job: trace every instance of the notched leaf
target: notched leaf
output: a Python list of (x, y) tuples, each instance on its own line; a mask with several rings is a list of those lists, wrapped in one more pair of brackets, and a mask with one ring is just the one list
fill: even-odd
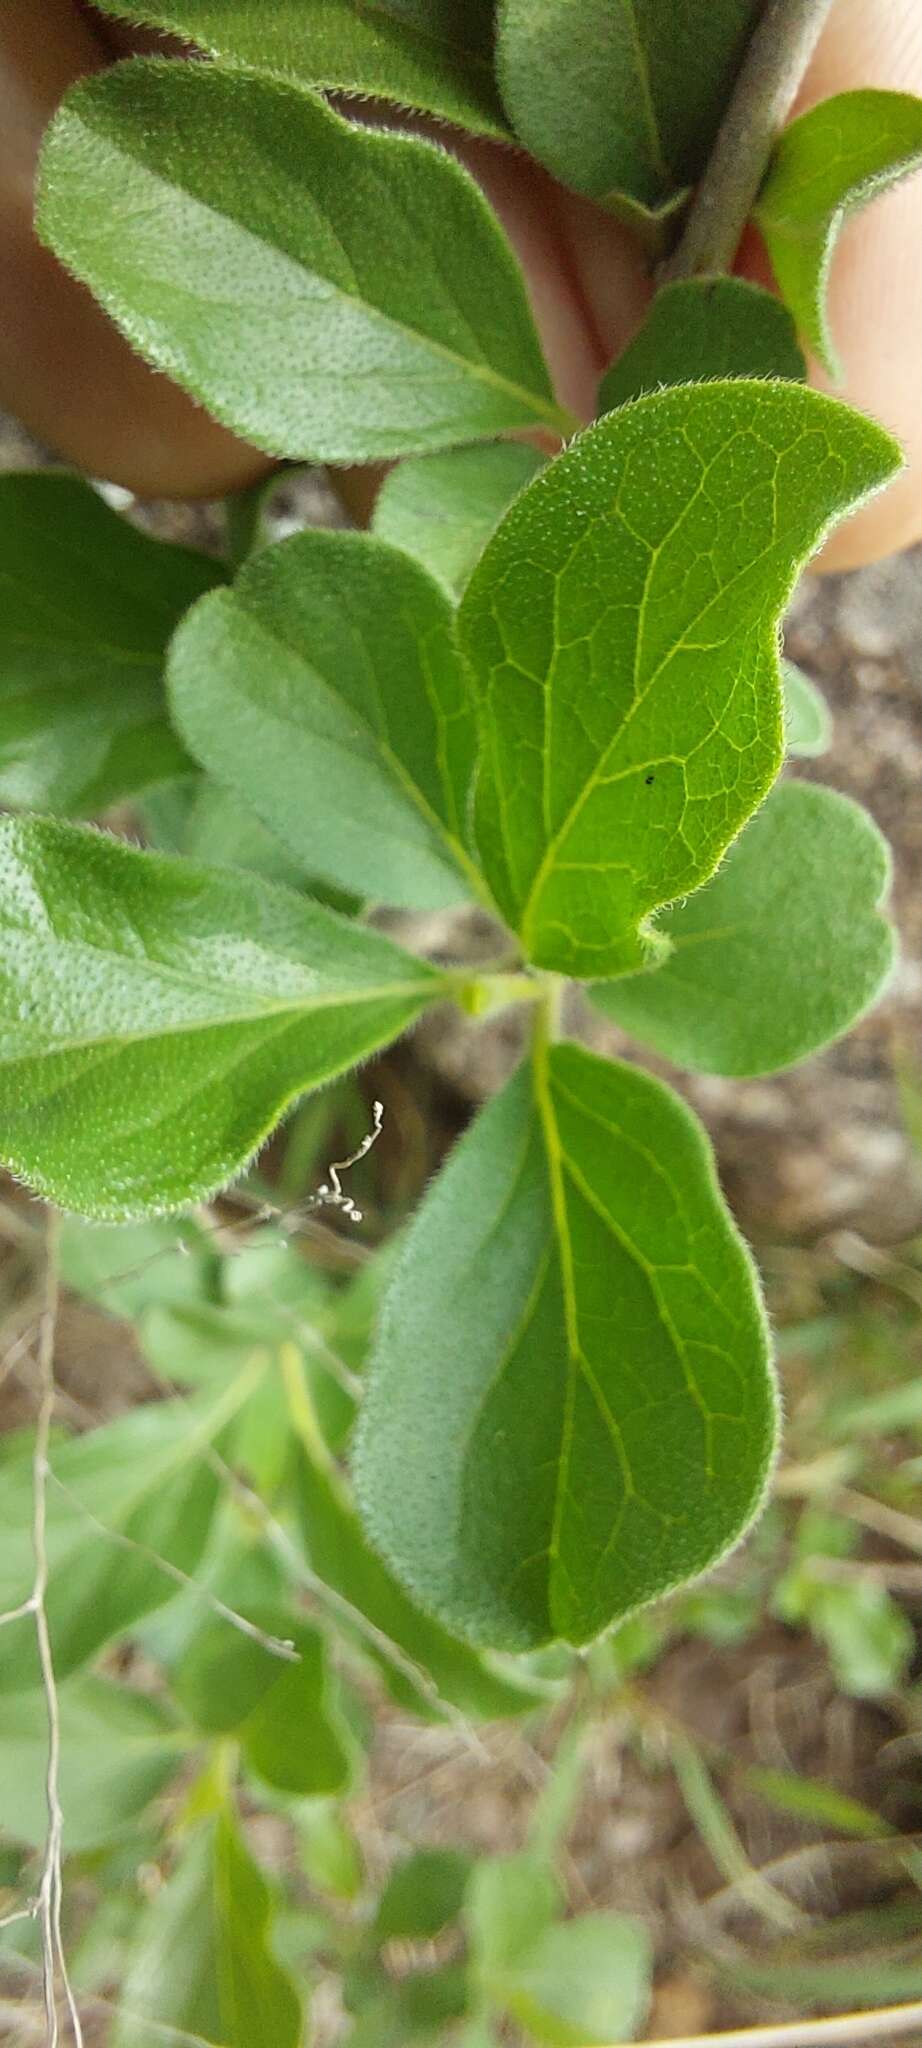
[(591, 427), (518, 498), (488, 546), (460, 604), (459, 629), (481, 706), (482, 753), (476, 792), (475, 831), (481, 863), (498, 905), (535, 964), (581, 978), (615, 975), (648, 964), (655, 941), (650, 914), (702, 884), (770, 786), (781, 763), (784, 743), (776, 625), (800, 566), (835, 519), (882, 485), (899, 467), (898, 449), (880, 427), (829, 399), (794, 384), (736, 381), (679, 387), (644, 397)]
[(862, 89), (825, 99), (789, 124), (778, 140), (753, 214), (768, 248), (777, 283), (805, 341), (834, 378), (840, 373), (826, 308), (830, 269), (837, 239), (846, 216), (922, 165), (922, 98), (884, 90)]
[(742, 1533), (761, 1501), (772, 1453), (777, 1415), (766, 1332), (754, 1270), (721, 1199), (705, 1134), (674, 1095), (639, 1069), (608, 1063), (572, 1045), (545, 1048), (481, 1114), (426, 1199), (412, 1227), (385, 1303), (358, 1435), (355, 1466), (358, 1500), (372, 1540), (414, 1596), (449, 1627), (505, 1649), (526, 1649), (558, 1635), (577, 1644), (713, 1564)]

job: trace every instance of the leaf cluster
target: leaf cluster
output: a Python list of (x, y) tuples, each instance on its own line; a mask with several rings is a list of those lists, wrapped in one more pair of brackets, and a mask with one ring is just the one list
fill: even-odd
[[(811, 685), (779, 663), (779, 622), (798, 572), (833, 524), (894, 474), (899, 454), (880, 426), (806, 387), (799, 337), (818, 345), (813, 291), (844, 209), (916, 162), (915, 103), (869, 94), (805, 115), (778, 144), (758, 206), (787, 306), (733, 278), (670, 285), (599, 390), (599, 418), (583, 431), (556, 399), (516, 255), (477, 184), (442, 139), (344, 113), (343, 97), (369, 95), (486, 137), (515, 137), (563, 181), (629, 218), (651, 246), (670, 236), (708, 154), (754, 20), (751, 0), (722, 0), (693, 21), (656, 1), (527, 5), (452, 1), (106, 0), (109, 12), (187, 37), (208, 61), (133, 60), (80, 82), (65, 98), (43, 145), (38, 230), (140, 351), (230, 427), (286, 461), (393, 462), (368, 533), (310, 530), (267, 545), (253, 502), (231, 517), (233, 565), (151, 541), (74, 478), (5, 478), (0, 496), (4, 732), (0, 753), (0, 1158), (46, 1198), (109, 1225), (190, 1209), (244, 1173), (282, 1118), (450, 1001), (471, 1017), (514, 1002), (534, 1026), (523, 1063), (462, 1139), (406, 1234), (387, 1289), (354, 1456), (362, 1523), (302, 1429), (297, 1516), (309, 1567), (398, 1645), (428, 1628), (427, 1667), (454, 1696), (487, 1683), (479, 1651), (584, 1642), (722, 1558), (758, 1512), (778, 1428), (769, 1340), (755, 1268), (723, 1203), (706, 1137), (674, 1091), (625, 1058), (621, 1035), (704, 1074), (766, 1075), (825, 1046), (874, 1000), (892, 965), (885, 850), (869, 818), (827, 790), (778, 777), (787, 756), (821, 751), (829, 722)], [(146, 850), (78, 822), (130, 800), (142, 805)], [(209, 1359), (209, 1304), (175, 1304), (193, 1376)], [(164, 1512), (174, 1472), (160, 1489), (125, 1501), (123, 1534)], [(462, 937), (471, 910), (493, 935), (494, 959), (473, 968)], [(580, 994), (588, 994), (595, 1048), (563, 1042)]]

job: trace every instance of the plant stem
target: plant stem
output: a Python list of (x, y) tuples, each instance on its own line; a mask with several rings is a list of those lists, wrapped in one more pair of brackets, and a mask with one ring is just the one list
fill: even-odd
[(541, 974), (539, 981), (540, 999), (535, 1015), (535, 1046), (545, 1049), (559, 1041), (563, 1035), (562, 1020), (563, 1002), (567, 986), (566, 977), (547, 971)]
[(676, 250), (661, 270), (660, 283), (723, 272), (731, 267), (766, 168), (775, 137), (788, 112), (832, 5), (832, 0), (769, 0), (753, 35), (713, 149)]
[[(683, 2038), (679, 2048), (867, 2048), (868, 2043), (896, 2039), (901, 2035), (922, 2030), (922, 2003), (913, 2003), (828, 2018), (754, 2027)], [(648, 2043), (648, 2048), (671, 2048), (666, 2041)]]

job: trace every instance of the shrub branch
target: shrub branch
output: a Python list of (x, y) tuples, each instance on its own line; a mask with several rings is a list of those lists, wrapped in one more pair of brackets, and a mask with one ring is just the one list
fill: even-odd
[(660, 283), (723, 272), (731, 268), (767, 166), (774, 140), (789, 110), (834, 0), (769, 0), (751, 40), (708, 163), (691, 206), (680, 242), (661, 270)]

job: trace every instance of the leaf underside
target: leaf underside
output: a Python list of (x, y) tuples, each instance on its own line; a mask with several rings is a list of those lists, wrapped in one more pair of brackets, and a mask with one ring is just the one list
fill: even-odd
[(260, 0), (100, 0), (101, 10), (117, 18), (163, 29), (184, 37), (224, 63), (275, 76), (293, 84), (396, 101), (475, 132), (508, 140), (509, 132), (492, 75), (492, 0), (273, 0), (269, 8)]
[(447, 151), (428, 141), (343, 121), (318, 97), (264, 78), (205, 65), (136, 59), (73, 87), (48, 130), (44, 144), (37, 221), (41, 237), (96, 296), (135, 348), (199, 399), (215, 417), (271, 454), (338, 463), (363, 462), (488, 438), (521, 426), (561, 426), (520, 272), (499, 224), (473, 180)]
[(794, 663), (787, 659), (781, 662), (784, 686), (786, 747), (789, 754), (799, 757), (814, 758), (827, 752), (832, 742), (833, 721), (826, 699), (816, 684)]

